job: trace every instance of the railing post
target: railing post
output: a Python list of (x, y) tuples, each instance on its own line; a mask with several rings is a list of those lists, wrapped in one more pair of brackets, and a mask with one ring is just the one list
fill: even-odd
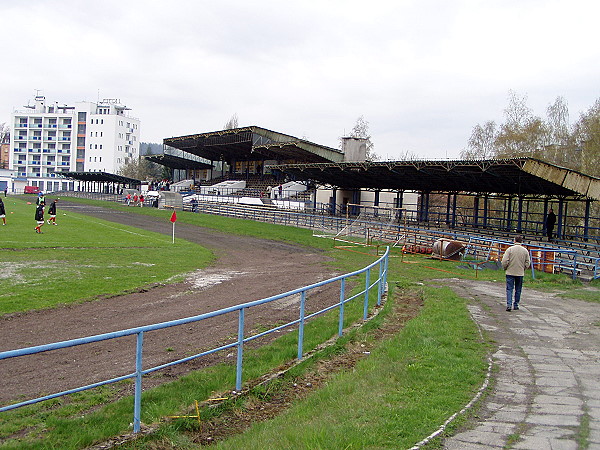
[(135, 382), (134, 405), (134, 412), (133, 429), (134, 433), (139, 433), (141, 426), (141, 405), (142, 383), (142, 364), (143, 342), (143, 330), (137, 334), (136, 349), (136, 364), (135, 362), (136, 370)]
[(379, 269), (378, 284), (377, 301), (377, 305), (380, 306), (381, 304), (381, 300), (383, 292), (383, 286), (384, 286), (382, 281), (384, 260), (379, 261)]
[(242, 387), (242, 377), (243, 355), (244, 331), (245, 309), (244, 307), (239, 310), (238, 327), (238, 333), (237, 354), (236, 377), (236, 390), (240, 391)]
[(298, 337), (298, 347), (297, 358), (302, 360), (303, 352), (303, 341), (304, 335), (305, 313), (305, 306), (306, 292), (304, 289), (301, 293), (300, 312), (299, 324)]
[(343, 331), (344, 314), (345, 298), (345, 278), (341, 278), (340, 295), (339, 318), (338, 330), (338, 334), (341, 338)]
[(363, 320), (367, 320), (368, 310), (369, 295), (370, 275), (370, 268), (366, 270), (365, 292), (364, 304), (363, 309)]
[(533, 254), (531, 250), (529, 251), (531, 264), (532, 279), (535, 279), (535, 274)]
[(384, 286), (384, 290), (387, 283), (387, 280), (389, 260), (389, 246), (386, 251), (386, 256), (384, 262), (384, 280), (383, 278)]

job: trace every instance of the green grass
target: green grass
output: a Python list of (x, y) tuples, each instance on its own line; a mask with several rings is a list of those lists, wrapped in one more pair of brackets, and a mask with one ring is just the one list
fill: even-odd
[[(244, 434), (218, 444), (226, 448), (406, 448), (428, 435), (470, 399), (484, 378), (486, 343), (481, 343), (462, 299), (458, 298), (448, 289), (429, 288), (429, 280), (450, 277), (475, 278), (475, 271), (458, 268), (459, 263), (431, 260), (418, 256), (390, 258), (389, 281), (398, 290), (421, 290), (425, 303), (423, 311), (398, 334), (382, 342), (351, 372), (341, 372), (323, 388), (273, 420), (257, 424)], [(33, 297), (47, 289), (50, 278), (61, 279), (60, 285), (79, 290), (69, 301), (82, 301), (97, 295), (113, 294), (151, 282), (163, 280), (207, 263), (212, 256), (191, 243), (170, 244), (170, 238), (70, 213), (58, 217), (59, 227), (44, 226), (44, 235), (35, 235), (32, 206), (16, 202), (8, 226), (0, 230), (4, 234), (14, 226), (18, 230), (4, 247), (13, 250), (2, 252), (2, 262), (19, 268), (20, 274), (35, 285), (17, 284), (14, 289), (28, 292), (22, 299)], [(20, 431), (19, 440), (5, 440), (2, 448), (82, 448), (129, 430), (133, 408), (131, 396), (121, 398), (123, 389), (130, 389), (130, 381), (0, 414), (0, 439)], [(142, 404), (142, 423), (154, 423), (167, 416), (181, 414), (196, 401), (233, 388), (234, 366), (220, 365), (192, 373), (178, 380), (144, 392)], [(331, 249), (331, 240), (313, 238), (308, 230), (178, 211), (178, 222), (211, 228), (221, 231), (297, 243), (323, 250), (337, 268), (348, 271), (363, 267), (373, 260), (373, 256)], [(295, 357), (297, 333), (289, 333), (265, 347), (245, 352), (244, 381), (258, 377)], [(197, 425), (187, 421), (175, 421), (161, 427), (154, 436), (136, 442), (133, 448), (196, 448), (187, 431)], [(335, 334), (337, 315), (337, 311), (308, 324), (305, 334), (305, 351), (310, 349)], [(343, 351), (343, 345), (355, 339), (369, 339), (391, 307), (391, 299), (380, 317), (344, 337), (332, 348), (322, 353)], [(526, 279), (527, 286), (571, 289), (578, 286), (563, 276), (542, 274), (536, 281)], [(36, 284), (41, 275), (31, 267), (17, 266), (34, 260), (39, 264), (50, 259), (61, 262), (52, 265), (53, 274)], [(476, 274), (479, 280), (504, 282), (504, 272), (487, 270)], [(129, 208), (131, 212), (169, 219), (170, 212), (146, 208)], [(346, 323), (359, 320), (363, 306), (357, 301), (348, 308)], [(156, 248), (165, 266), (142, 266), (134, 263), (153, 261)], [(104, 202), (82, 201), (118, 209), (124, 206)], [(306, 363), (293, 371), (296, 375), (310, 368), (312, 363)], [(113, 272), (122, 272), (119, 284), (105, 276), (115, 276)], [(97, 275), (116, 260), (120, 266)], [(203, 411), (203, 421), (219, 411)], [(188, 263), (188, 248), (193, 248), (194, 261)], [(7, 302), (7, 297), (0, 297), (0, 306)], [(243, 400), (232, 407), (244, 408)]]
[(171, 237), (97, 219), (71, 212), (59, 212), (57, 219), (58, 227), (46, 224), (42, 228), (43, 234), (35, 234), (33, 217), (35, 206), (20, 199), (10, 197), (5, 203), (7, 211), (7, 226), (0, 226), (1, 239), (0, 266), (0, 315), (4, 314), (45, 308), (93, 299), (99, 296), (117, 295), (152, 283), (162, 283), (185, 272), (204, 267), (214, 258), (210, 251), (195, 244), (177, 239), (173, 245)]
[(254, 426), (245, 433), (218, 444), (216, 448), (273, 449), (316, 448), (408, 448), (432, 432), (448, 417), (467, 403), (481, 383), (487, 366), (484, 360), (484, 350), (478, 338), (478, 333), (464, 306), (464, 300), (458, 299), (449, 289), (435, 290), (425, 289), (425, 308), (417, 318), (409, 322), (401, 332), (376, 347), (353, 371), (340, 373), (323, 388), (274, 419)]
[[(114, 401), (118, 396), (120, 387), (127, 386), (127, 381), (116, 387), (105, 388), (99, 393), (95, 390), (7, 412), (0, 417), (0, 438), (5, 438), (3, 448), (51, 448), (74, 449), (81, 448), (110, 437), (130, 430), (133, 408), (131, 396)], [(142, 400), (142, 422), (148, 424), (157, 422), (169, 415), (177, 415), (195, 400), (209, 398), (212, 393), (233, 389), (235, 377), (235, 367), (226, 363), (201, 371), (194, 372), (178, 380), (144, 392)], [(256, 378), (295, 358), (297, 345), (297, 333), (288, 333), (267, 346), (245, 352), (243, 376), (245, 380)], [(306, 325), (304, 347), (308, 351), (332, 336), (337, 330), (337, 315), (329, 314)], [(346, 322), (350, 323), (358, 320), (362, 313), (362, 303), (354, 302), (346, 308)], [(12, 434), (20, 430), (25, 430), (25, 436), (18, 439), (6, 439)], [(109, 403), (96, 411), (88, 411), (93, 405)], [(371, 297), (371, 304), (375, 301), (374, 293)]]

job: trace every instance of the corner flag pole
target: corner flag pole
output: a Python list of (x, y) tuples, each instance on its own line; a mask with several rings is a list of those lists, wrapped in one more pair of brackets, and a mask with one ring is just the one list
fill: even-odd
[(177, 220), (177, 216), (175, 210), (176, 209), (174, 209), (172, 214), (170, 220), (172, 224), (172, 242), (174, 245), (175, 237), (175, 223)]

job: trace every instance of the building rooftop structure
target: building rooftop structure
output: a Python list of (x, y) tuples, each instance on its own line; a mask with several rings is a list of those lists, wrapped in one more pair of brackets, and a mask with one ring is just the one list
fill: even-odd
[(532, 158), (514, 158), (510, 159), (469, 160), (416, 160), (406, 161), (315, 163), (274, 165), (270, 168), (287, 174), (295, 180), (311, 181), (343, 189), (406, 190), (433, 192), (458, 192), (507, 194), (511, 195), (552, 196), (576, 199), (587, 198), (600, 201), (600, 179), (566, 168)]
[(172, 147), (203, 158), (209, 161), (224, 161), (231, 165), (240, 161), (261, 161), (266, 160), (308, 162), (342, 162), (344, 155), (340, 150), (317, 144), (292, 136), (255, 126), (216, 131), (184, 136), (168, 138), (163, 140), (165, 146)]

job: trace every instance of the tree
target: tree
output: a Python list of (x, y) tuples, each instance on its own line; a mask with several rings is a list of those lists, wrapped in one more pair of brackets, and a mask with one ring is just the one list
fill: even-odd
[(496, 156), (502, 158), (528, 156), (541, 157), (544, 148), (547, 144), (546, 137), (548, 134), (547, 127), (541, 118), (533, 116), (532, 111), (527, 105), (527, 96), (520, 97), (514, 92), (509, 90), (509, 104), (504, 111), (506, 122), (501, 125), (495, 140)]
[(369, 161), (376, 161), (380, 159), (379, 155), (374, 152), (374, 145), (371, 140), (369, 129), (369, 122), (364, 119), (364, 116), (361, 115), (357, 120), (349, 136), (350, 137), (364, 139), (366, 140), (366, 159)]
[[(123, 176), (140, 180), (154, 180), (162, 177), (162, 170), (160, 166), (143, 157), (138, 158), (133, 158), (129, 160), (119, 169), (118, 174)], [(151, 151), (147, 146), (146, 151), (146, 156), (151, 155)]]
[(224, 126), (224, 130), (226, 130), (238, 128), (238, 118), (237, 113), (234, 113)]
[(549, 144), (562, 145), (568, 144), (570, 137), (569, 114), (568, 106), (566, 100), (560, 96), (556, 98), (555, 102), (547, 107), (547, 125), (549, 133)]
[(467, 148), (461, 151), (461, 158), (471, 160), (487, 159), (492, 158), (495, 154), (495, 143), (497, 135), (496, 124), (494, 121), (488, 121), (481, 125), (476, 125), (473, 130), (469, 139)]
[(414, 152), (415, 151), (407, 150), (402, 150), (398, 155), (397, 159), (403, 161), (415, 161), (420, 159), (419, 155)]
[(4, 123), (0, 123), (0, 144), (4, 144), (9, 143), (10, 139), (10, 128)]
[(572, 155), (571, 159), (577, 164), (576, 168), (587, 174), (596, 176), (600, 176), (600, 97), (589, 110), (582, 114), (573, 127), (572, 140)]
[(143, 180), (140, 173), (140, 158), (131, 158), (126, 161), (118, 170), (118, 175), (139, 180)]

